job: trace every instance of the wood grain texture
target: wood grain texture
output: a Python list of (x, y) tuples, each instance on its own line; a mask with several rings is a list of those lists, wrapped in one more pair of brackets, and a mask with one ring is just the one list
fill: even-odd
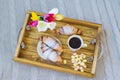
[(120, 1), (118, 0), (53, 0), (55, 1), (47, 0), (40, 0), (36, 1), (32, 0), (0, 0), (0, 49), (0, 80), (47, 80), (51, 79), (52, 80), (59, 80), (63, 79), (64, 80), (90, 80), (92, 79), (85, 78), (78, 76), (59, 72), (45, 69), (43, 68), (39, 68), (32, 66), (17, 63), (12, 60), (15, 50), (17, 43), (17, 36), (18, 38), (20, 28), (22, 27), (25, 14), (28, 9), (40, 12), (44, 12), (47, 13), (51, 8), (58, 7), (60, 11), (60, 13), (64, 14), (67, 17), (69, 17), (77, 19), (85, 20), (93, 22), (102, 24), (103, 26), (104, 31), (103, 31), (101, 36), (102, 38), (102, 42), (104, 46), (104, 53), (102, 58), (98, 61), (97, 66), (96, 74), (94, 79), (92, 80), (119, 80), (120, 76), (120, 71), (119, 67), (120, 63), (120, 50), (119, 46), (120, 42), (120, 18), (119, 20), (120, 12)]
[[(65, 18), (61, 21), (56, 21), (57, 25), (55, 29), (53, 31), (51, 30), (47, 30), (46, 33), (42, 33), (38, 32), (36, 28), (32, 28), (31, 26), (30, 30), (26, 30), (25, 28), (27, 25), (27, 24), (31, 19), (30, 20), (31, 12), (33, 11), (27, 11), (27, 12), (22, 29), (21, 29), (15, 54), (14, 59), (16, 61), (24, 63), (31, 64), (35, 66), (48, 68), (64, 72), (80, 75), (88, 77), (93, 78), (95, 73), (97, 61), (98, 53), (99, 50), (100, 34), (102, 30), (101, 29), (101, 25), (85, 21), (73, 19), (67, 18)], [(82, 48), (76, 52), (79, 54), (81, 53), (86, 54), (87, 62), (87, 68), (85, 68), (85, 72), (74, 71), (72, 67), (71, 60), (72, 51), (70, 51), (67, 45), (67, 40), (69, 37), (70, 36), (62, 35), (55, 34), (55, 31), (59, 28), (67, 24), (68, 24), (82, 31), (82, 34), (80, 35), (83, 39), (85, 44), (86, 43), (88, 46), (86, 48)], [(62, 59), (67, 61), (67, 64), (59, 63), (53, 63), (49, 61), (46, 61), (39, 57), (36, 50), (37, 49), (37, 45), (39, 36), (43, 36), (41, 35), (48, 35), (52, 37), (53, 36), (54, 36), (60, 40), (62, 44), (63, 49), (62, 56), (61, 54)], [(97, 39), (96, 45), (92, 45), (91, 46), (90, 41), (96, 38), (96, 41)], [(23, 41), (24, 42), (26, 47), (27, 48), (23, 49), (20, 47), (20, 45)], [(94, 58), (93, 62), (89, 62), (89, 59), (92, 55)], [(37, 13), (36, 11), (37, 15), (41, 16), (45, 14), (38, 12)]]

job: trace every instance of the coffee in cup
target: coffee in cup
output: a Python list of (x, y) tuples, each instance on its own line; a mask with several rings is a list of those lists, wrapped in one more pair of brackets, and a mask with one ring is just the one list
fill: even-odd
[(67, 42), (68, 46), (68, 47), (71, 49), (69, 50), (76, 51), (83, 47), (88, 47), (86, 46), (88, 45), (83, 43), (83, 39), (78, 35), (73, 35), (69, 37)]

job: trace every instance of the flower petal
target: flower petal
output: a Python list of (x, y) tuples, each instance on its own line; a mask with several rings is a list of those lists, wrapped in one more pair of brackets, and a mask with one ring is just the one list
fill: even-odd
[(47, 23), (43, 21), (39, 21), (37, 27), (38, 28), (38, 32), (42, 32), (41, 31), (45, 32), (48, 28), (48, 24)]
[(31, 19), (34, 20), (40, 21), (39, 20), (39, 18), (35, 12), (32, 12), (31, 15), (32, 15)]
[(53, 8), (53, 9), (49, 11), (49, 13), (56, 14), (58, 13), (58, 8)]
[(44, 21), (47, 22), (53, 22), (55, 20), (54, 15), (55, 14), (50, 13), (52, 14), (45, 14), (44, 17)]
[(49, 22), (51, 23), (47, 23), (49, 24), (48, 28), (51, 30), (55, 29), (56, 25), (56, 23), (54, 22)]
[(28, 26), (35, 27), (38, 25), (38, 21), (34, 20), (36, 21), (30, 21), (28, 24), (30, 25)]
[(56, 20), (61, 20), (65, 17), (61, 14), (56, 14), (55, 17)]

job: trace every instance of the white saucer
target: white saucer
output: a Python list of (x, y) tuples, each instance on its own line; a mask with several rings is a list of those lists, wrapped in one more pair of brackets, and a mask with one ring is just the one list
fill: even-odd
[[(42, 43), (42, 41), (39, 41), (37, 45), (37, 51), (40, 57), (46, 60), (47, 60), (47, 57), (44, 56), (41, 49)], [(60, 41), (55, 37), (51, 37), (58, 41), (60, 45), (62, 45)], [(58, 55), (61, 55), (61, 53), (60, 51)]]

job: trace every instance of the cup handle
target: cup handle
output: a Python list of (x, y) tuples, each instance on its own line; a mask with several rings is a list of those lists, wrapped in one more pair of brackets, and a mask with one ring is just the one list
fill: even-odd
[(87, 44), (83, 44), (82, 47), (87, 47)]

